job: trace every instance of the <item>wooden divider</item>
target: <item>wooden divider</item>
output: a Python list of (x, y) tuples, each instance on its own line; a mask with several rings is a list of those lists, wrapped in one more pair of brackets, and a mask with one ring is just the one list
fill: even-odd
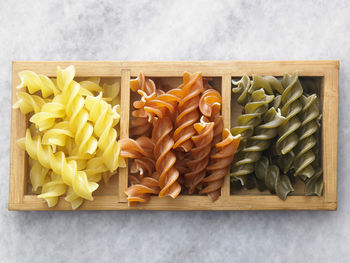
[[(223, 115), (224, 128), (226, 128), (230, 129), (231, 127), (231, 88), (232, 78), (230, 74), (224, 74), (222, 77), (222, 91), (221, 89), (222, 95), (222, 117)], [(230, 195), (230, 176), (228, 173), (225, 177), (224, 184), (221, 190), (221, 198), (227, 199)]]
[[(130, 96), (130, 70), (122, 70), (121, 75), (121, 109), (120, 132), (120, 138), (129, 138), (129, 130)], [(124, 168), (119, 168), (119, 186), (118, 193), (120, 202), (127, 202), (125, 191), (128, 186), (128, 167)]]

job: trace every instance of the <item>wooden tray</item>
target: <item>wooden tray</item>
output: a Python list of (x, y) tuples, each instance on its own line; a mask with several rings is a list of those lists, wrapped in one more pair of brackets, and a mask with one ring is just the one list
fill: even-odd
[[(337, 210), (337, 150), (338, 116), (338, 85), (339, 61), (204, 61), (188, 62), (184, 61), (172, 62), (142, 62), (98, 61), (36, 62), (14, 61), (12, 75), (12, 105), (16, 100), (16, 86), (21, 82), (17, 74), (23, 70), (29, 70), (52, 77), (56, 76), (57, 65), (63, 68), (73, 64), (76, 69), (76, 77), (121, 78), (121, 104), (120, 138), (128, 138), (129, 128), (130, 96), (129, 81), (131, 77), (136, 77), (139, 72), (143, 71), (145, 76), (155, 78), (164, 78), (167, 82), (181, 78), (184, 71), (195, 72), (202, 72), (203, 76), (213, 77), (221, 87), (223, 101), (222, 112), (225, 127), (231, 128), (231, 116), (236, 115), (240, 110), (237, 104), (231, 98), (231, 81), (233, 77), (240, 77), (244, 74), (255, 74), (280, 76), (286, 72), (291, 73), (298, 70), (300, 77), (309, 77), (317, 79), (320, 84), (321, 110), (323, 115), (322, 126), (322, 158), (324, 185), (323, 196), (303, 196), (298, 189), (284, 201), (266, 192), (261, 193), (256, 190), (244, 190), (230, 195), (230, 184), (229, 175), (226, 176), (221, 196), (216, 202), (212, 202), (205, 196), (181, 195), (177, 199), (152, 197), (150, 202), (132, 207), (128, 207), (124, 192), (127, 187), (128, 168), (119, 169), (119, 176), (114, 176), (109, 186), (101, 184), (94, 196), (94, 201), (85, 201), (79, 210), (209, 210)], [(11, 134), (9, 202), (8, 206), (9, 210), (71, 210), (71, 206), (62, 197), (54, 208), (48, 208), (45, 202), (30, 193), (28, 185), (27, 160), (26, 154), (16, 145), (16, 141), (24, 136), (27, 123), (25, 116), (18, 110), (11, 109)]]

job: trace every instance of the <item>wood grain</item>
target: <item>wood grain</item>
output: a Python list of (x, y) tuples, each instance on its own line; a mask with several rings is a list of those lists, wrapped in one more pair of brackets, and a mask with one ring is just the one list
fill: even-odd
[[(129, 104), (130, 98), (130, 70), (123, 70), (121, 77), (121, 109), (120, 132), (120, 138), (129, 138), (129, 122), (130, 102)], [(127, 197), (125, 193), (128, 186), (128, 167), (124, 168), (119, 168), (119, 198), (120, 202), (127, 202)]]
[[(231, 115), (230, 117), (231, 109), (231, 86), (232, 78), (230, 74), (224, 74), (222, 77), (222, 113), (223, 117), (224, 127), (230, 129), (231, 127)], [(230, 177), (228, 173), (225, 177), (224, 184), (221, 190), (221, 198), (226, 199), (228, 199), (230, 195)]]
[[(105, 187), (101, 186), (93, 201), (85, 201), (80, 210), (226, 210), (335, 210), (337, 206), (337, 144), (338, 122), (338, 85), (339, 61), (199, 61), (149, 62), (109, 61), (64, 61), (60, 62), (48, 61), (14, 61), (13, 65), (12, 78), (12, 105), (16, 100), (16, 87), (19, 83), (18, 72), (25, 70), (29, 70), (50, 76), (56, 76), (57, 66), (66, 67), (73, 64), (76, 68), (77, 77), (108, 77), (121, 78), (121, 109), (120, 138), (127, 138), (129, 134), (130, 93), (129, 86), (130, 76), (136, 76), (142, 70), (147, 77), (181, 77), (184, 71), (196, 72), (200, 71), (204, 76), (208, 76), (221, 78), (223, 102), (222, 111), (225, 127), (231, 127), (231, 117), (238, 113), (241, 109), (231, 101), (231, 78), (253, 73), (264, 75), (282, 76), (286, 72), (298, 71), (300, 76), (321, 77), (322, 81), (321, 100), (323, 118), (322, 135), (322, 160), (325, 188), (323, 197), (307, 196), (289, 196), (286, 201), (282, 201), (277, 197), (255, 191), (251, 191), (238, 195), (230, 195), (229, 176), (225, 177), (225, 183), (222, 189), (222, 197), (217, 201), (213, 203), (205, 196), (180, 196), (176, 199), (152, 197), (150, 202), (132, 207), (128, 206), (124, 192), (127, 187), (127, 180), (128, 172), (127, 168), (120, 169), (118, 183)], [(25, 117), (17, 110), (11, 109), (11, 148), (10, 155), (9, 210), (71, 210), (70, 204), (61, 199), (56, 207), (49, 209), (45, 202), (26, 192), (27, 172), (26, 154), (16, 145), (16, 141), (24, 136), (27, 123)], [(112, 189), (115, 184), (116, 192)]]

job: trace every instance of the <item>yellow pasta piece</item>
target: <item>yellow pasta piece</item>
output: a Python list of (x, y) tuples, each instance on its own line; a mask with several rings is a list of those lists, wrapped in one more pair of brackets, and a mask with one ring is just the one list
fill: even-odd
[(119, 95), (120, 91), (120, 81), (118, 80), (112, 84), (108, 84), (104, 83), (103, 88), (103, 96), (105, 101), (109, 103), (113, 106), (120, 104), (120, 99)]
[[(99, 154), (101, 156), (97, 156), (88, 160), (87, 162), (86, 169), (83, 171), (86, 173), (89, 180), (89, 181), (98, 182), (101, 180), (101, 176), (107, 172), (109, 171), (109, 170), (104, 163), (103, 157)], [(107, 178), (106, 177), (105, 182), (107, 182), (109, 178)]]
[(74, 191), (72, 187), (69, 187), (66, 195), (65, 200), (70, 203), (71, 203), (72, 209), (74, 210), (81, 206), (82, 202), (83, 204), (84, 199), (78, 196)]
[(43, 199), (47, 202), (47, 203), (49, 207), (52, 207), (56, 205), (58, 201), (59, 196), (63, 195), (66, 191), (66, 186), (62, 180), (60, 175), (58, 175), (51, 171), (50, 176), (50, 180), (46, 180), (48, 181), (43, 185), (42, 189), (42, 193), (37, 197)]
[(119, 122), (120, 116), (116, 111), (112, 109), (111, 105), (106, 102), (102, 99), (102, 93), (95, 97), (87, 96), (85, 103), (86, 108), (90, 111), (89, 118), (94, 124), (94, 130), (95, 134), (99, 137), (98, 144), (99, 149), (104, 153), (102, 155), (104, 163), (111, 172), (115, 171), (119, 166), (125, 167), (125, 162), (123, 158), (119, 158), (120, 147), (117, 141), (117, 131), (113, 127)]
[(69, 125), (68, 121), (61, 121), (63, 122), (56, 123), (54, 127), (51, 129), (46, 131), (43, 136), (42, 139), (42, 144), (47, 145), (51, 145), (53, 148), (55, 153), (56, 146), (65, 146), (67, 141), (67, 138), (73, 138), (74, 134), (69, 130)]
[(85, 172), (77, 170), (77, 165), (76, 161), (72, 160), (67, 162), (64, 152), (58, 152), (54, 154), (52, 149), (48, 146), (42, 144), (40, 136), (33, 138), (30, 133), (29, 129), (26, 130), (26, 136), (18, 141), (19, 146), (26, 151), (31, 158), (40, 162), (40, 164), (46, 168), (51, 169), (56, 173), (62, 176), (63, 182), (69, 186), (72, 186), (75, 193), (81, 197), (89, 200), (93, 200), (92, 193), (94, 191), (98, 188), (98, 184), (94, 182), (88, 182), (87, 176)]
[(33, 191), (33, 192), (37, 192), (38, 188), (43, 186), (44, 182), (45, 182), (46, 176), (49, 170), (49, 169), (42, 166), (37, 160), (32, 160), (30, 157), (32, 164), (30, 170), (29, 176)]
[(97, 139), (93, 135), (93, 128), (92, 124), (88, 121), (89, 115), (88, 111), (84, 107), (84, 99), (82, 95), (80, 95), (80, 86), (78, 82), (72, 81), (72, 83), (64, 88), (63, 92), (63, 96), (65, 103), (66, 114), (69, 118), (70, 129), (74, 132), (75, 136), (75, 141), (79, 148), (79, 153), (87, 153), (92, 154), (96, 152), (97, 146)]
[(71, 83), (73, 81), (75, 74), (75, 67), (72, 65), (63, 70), (59, 67), (57, 69), (57, 78), (56, 80), (58, 89), (61, 91), (65, 90)]
[(87, 78), (89, 79), (79, 82), (81, 90), (80, 89), (80, 94), (83, 96), (89, 96), (87, 95), (94, 96), (95, 92), (97, 94), (102, 91), (102, 89), (99, 84), (100, 82), (100, 78)]
[(25, 92), (17, 92), (17, 96), (18, 100), (13, 106), (14, 110), (15, 109), (19, 108), (20, 110), (23, 114), (27, 114), (33, 112), (37, 113), (38, 112), (40, 111), (42, 106), (45, 104), (45, 100), (39, 96), (35, 95), (31, 95)]
[(38, 75), (35, 73), (31, 71), (23, 71), (19, 73), (19, 76), (21, 80), (21, 82), (19, 86), (17, 86), (17, 89), (21, 89), (27, 87), (29, 93), (32, 94), (38, 91), (41, 91), (42, 97), (45, 98), (53, 94), (56, 95), (60, 92), (59, 91), (54, 84), (51, 79), (46, 76), (42, 75)]
[(65, 108), (63, 98), (61, 95), (57, 95), (52, 101), (53, 102), (46, 103), (43, 105), (40, 112), (34, 114), (30, 119), (32, 123), (36, 124), (40, 131), (46, 130), (50, 128), (55, 124), (55, 120), (59, 118), (64, 118), (65, 116)]

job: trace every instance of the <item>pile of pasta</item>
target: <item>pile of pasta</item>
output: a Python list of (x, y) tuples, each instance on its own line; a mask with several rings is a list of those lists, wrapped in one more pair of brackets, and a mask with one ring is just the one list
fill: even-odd
[(66, 194), (65, 200), (71, 203), (73, 209), (78, 208), (85, 200), (93, 200), (92, 193), (97, 189), (102, 178), (107, 182), (116, 171), (119, 166), (125, 167), (125, 162), (123, 158), (119, 158), (120, 148), (118, 141), (118, 125), (120, 117), (120, 104), (119, 100), (120, 82), (118, 81), (112, 84), (105, 84), (101, 87), (99, 78), (91, 78), (78, 82), (74, 80), (75, 74), (74, 65), (65, 69), (57, 68), (57, 78), (52, 78), (29, 71), (23, 71), (18, 74), (22, 82), (18, 87), (21, 91), (17, 92), (18, 101), (14, 104), (14, 108), (19, 108), (22, 113), (28, 115), (29, 127), (26, 131), (25, 137), (18, 141), (18, 145), (27, 152), (29, 157), (30, 181), (34, 193), (39, 193), (38, 197), (46, 201), (49, 207), (55, 206), (60, 196)]
[(225, 175), (229, 173), (229, 168), (239, 144), (241, 135), (233, 136), (228, 129), (224, 129), (221, 114), (221, 94), (210, 85), (210, 79), (202, 78), (201, 72), (192, 74), (185, 72), (183, 76), (183, 82), (178, 88), (169, 88), (160, 84), (156, 85), (154, 81), (145, 77), (143, 73), (139, 74), (137, 78), (130, 81), (130, 87), (132, 91), (139, 94), (140, 98), (133, 103), (133, 107), (130, 134), (131, 138), (120, 139), (121, 152), (120, 156), (126, 158), (132, 158), (130, 164), (129, 187), (126, 192), (130, 205), (148, 201), (151, 195), (177, 197), (181, 191), (191, 194), (207, 194), (211, 200), (215, 201), (219, 198)]
[(285, 200), (288, 194), (294, 191), (293, 182), (298, 178), (305, 182), (305, 195), (321, 195), (323, 190), (323, 183), (320, 156), (320, 124), (321, 116), (319, 112), (319, 103), (313, 83), (306, 82), (303, 89), (297, 73), (291, 74), (285, 74), (281, 80), (271, 76), (263, 76), (253, 75), (252, 80), (246, 75), (238, 81), (233, 81), (233, 93), (238, 94), (237, 102), (244, 107), (242, 113), (237, 120), (237, 125), (230, 130), (233, 135), (241, 134), (241, 143), (231, 170), (231, 181), (242, 186), (251, 187), (255, 185), (261, 191), (267, 189), (273, 194), (278, 195), (281, 199)]

